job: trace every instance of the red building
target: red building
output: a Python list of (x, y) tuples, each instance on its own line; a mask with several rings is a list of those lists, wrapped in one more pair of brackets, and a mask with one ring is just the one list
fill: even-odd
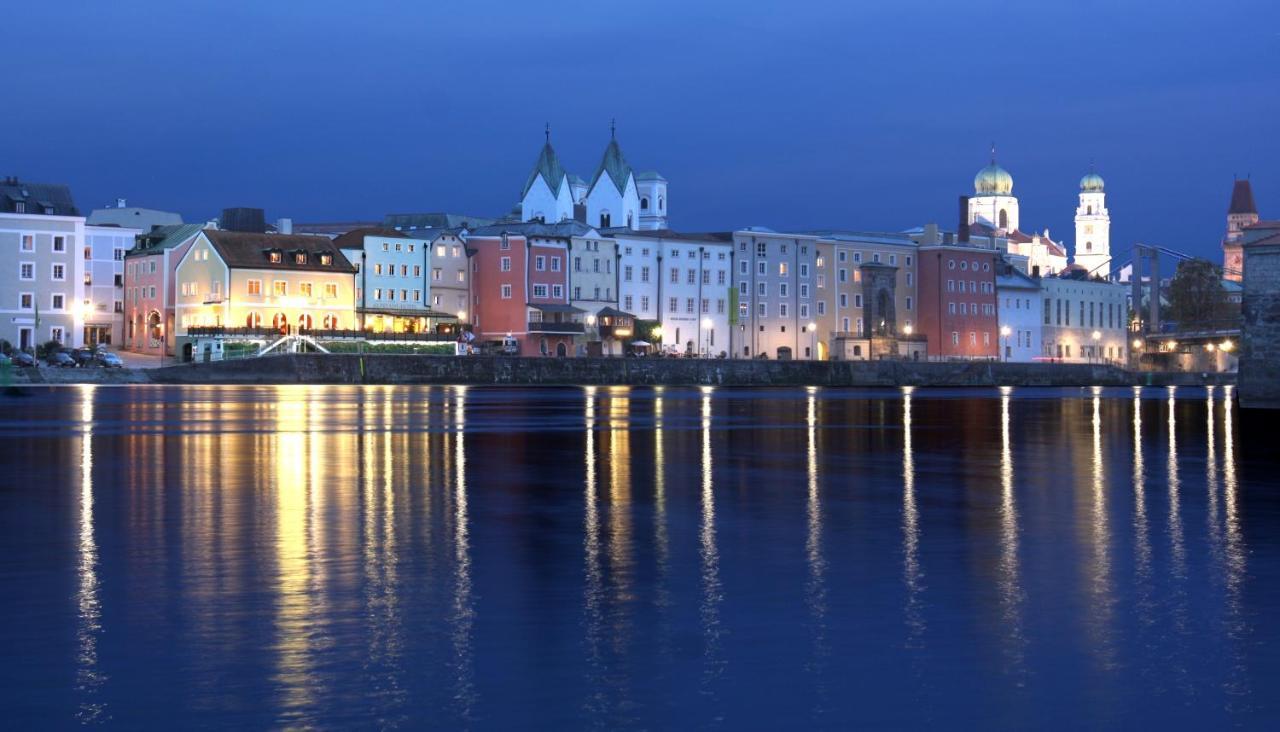
[(467, 244), (472, 251), (472, 328), (479, 341), (497, 341), (509, 336), (517, 340), (520, 355), (574, 356), (585, 335), (584, 311), (569, 304), (569, 250), (563, 241), (507, 231), (501, 225), (479, 228), (468, 237)]
[(918, 256), (918, 320), (920, 332), (928, 338), (929, 354), (945, 358), (997, 358), (999, 351), (999, 330), (995, 276), (995, 251), (961, 244), (920, 246)]

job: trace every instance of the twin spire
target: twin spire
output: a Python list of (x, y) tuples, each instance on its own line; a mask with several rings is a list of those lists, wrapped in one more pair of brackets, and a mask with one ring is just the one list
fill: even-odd
[[(550, 123), (546, 122), (544, 129), (545, 143), (537, 161), (522, 191), (522, 198), (526, 196), (540, 174), (553, 194), (558, 196), (562, 187), (567, 179), (567, 174), (550, 142), (551, 130)], [(592, 188), (601, 176), (607, 174), (620, 193), (625, 193), (628, 179), (634, 175), (621, 150), (616, 138), (616, 117), (610, 121), (610, 141), (591, 181)]]

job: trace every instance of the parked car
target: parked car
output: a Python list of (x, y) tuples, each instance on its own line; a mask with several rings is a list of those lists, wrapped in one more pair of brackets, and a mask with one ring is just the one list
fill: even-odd
[(70, 355), (76, 366), (88, 366), (95, 365), (94, 359), (96, 354), (93, 349), (85, 347), (86, 348), (78, 348), (71, 351)]
[(67, 351), (57, 351), (48, 357), (46, 360), (47, 365), (54, 367), (67, 368), (76, 366), (76, 361)]
[(36, 358), (30, 353), (23, 351), (15, 351), (12, 356), (12, 362), (15, 366), (28, 367), (28, 368), (37, 366)]
[(108, 351), (102, 351), (96, 354), (96, 360), (99, 365), (104, 368), (123, 368), (123, 362), (117, 355)]
[(0, 352), (0, 367), (12, 365), (12, 360), (6, 355)]

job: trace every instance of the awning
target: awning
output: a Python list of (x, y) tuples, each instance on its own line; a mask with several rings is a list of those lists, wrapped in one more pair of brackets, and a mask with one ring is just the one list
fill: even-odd
[(630, 343), (631, 346), (638, 347), (649, 347), (653, 345), (648, 342), (640, 340), (635, 340)]
[(454, 314), (430, 310), (386, 308), (366, 307), (357, 310), (366, 315), (381, 315), (394, 317), (448, 319), (456, 320), (457, 316)]
[(538, 310), (544, 313), (554, 313), (577, 314), (585, 313), (587, 311), (565, 304), (543, 304), (527, 303), (528, 307)]

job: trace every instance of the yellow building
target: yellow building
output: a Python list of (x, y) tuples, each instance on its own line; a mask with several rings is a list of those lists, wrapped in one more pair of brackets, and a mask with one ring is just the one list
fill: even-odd
[(177, 266), (172, 284), (177, 336), (186, 336), (190, 327), (215, 327), (296, 333), (356, 329), (355, 304), (355, 268), (329, 238), (321, 236), (260, 234), (203, 229)]

